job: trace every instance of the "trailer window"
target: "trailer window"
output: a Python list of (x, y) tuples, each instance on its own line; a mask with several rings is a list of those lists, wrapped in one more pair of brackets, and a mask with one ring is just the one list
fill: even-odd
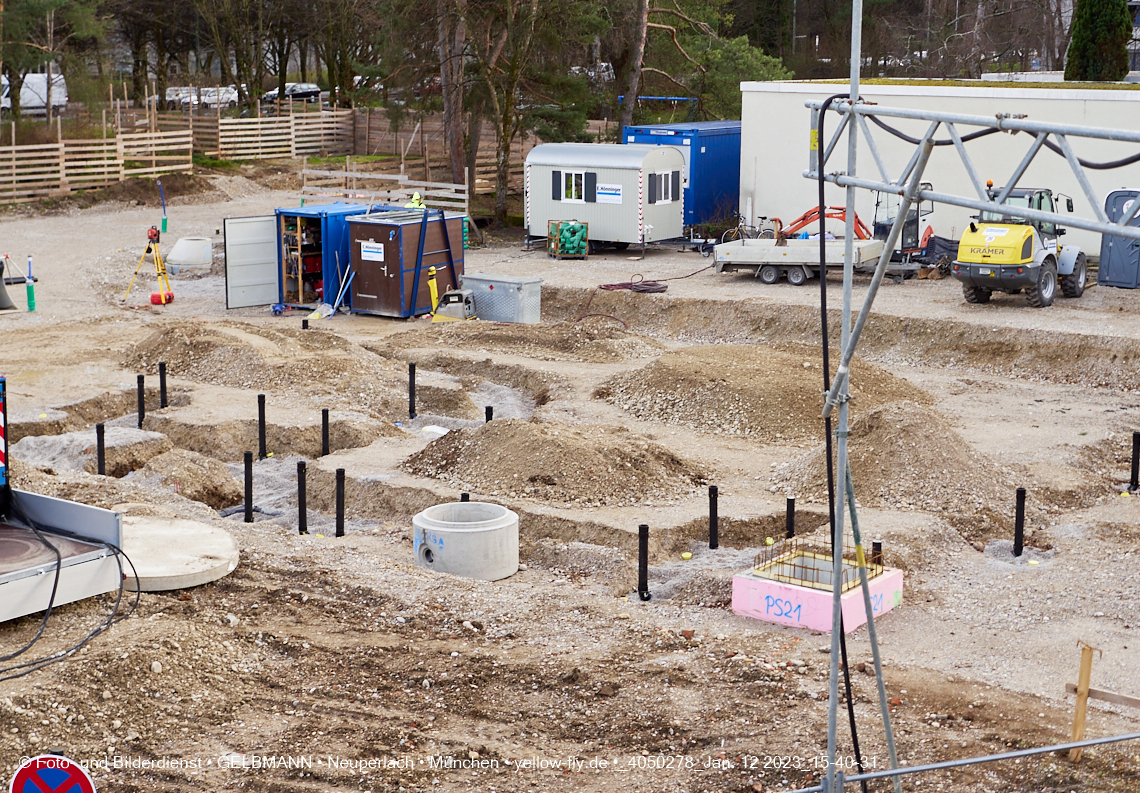
[(568, 171), (564, 173), (564, 189), (563, 200), (570, 202), (585, 203), (585, 172), (570, 172)]
[(670, 203), (673, 199), (671, 192), (671, 172), (661, 172), (656, 175), (656, 199), (655, 203)]

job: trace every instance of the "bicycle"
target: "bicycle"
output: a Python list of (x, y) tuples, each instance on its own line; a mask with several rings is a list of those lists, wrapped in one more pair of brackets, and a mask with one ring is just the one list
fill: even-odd
[[(721, 236), (721, 243), (729, 242), (744, 239), (755, 239), (760, 238), (762, 234), (759, 227), (747, 225), (744, 221), (746, 219), (738, 212), (733, 212), (733, 219), (735, 222), (735, 226), (728, 229)], [(766, 216), (761, 216), (757, 219), (762, 222), (767, 220)]]

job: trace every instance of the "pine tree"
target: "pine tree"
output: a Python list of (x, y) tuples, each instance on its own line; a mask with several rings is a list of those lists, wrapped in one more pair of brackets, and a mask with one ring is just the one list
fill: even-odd
[(1119, 81), (1125, 78), (1129, 70), (1129, 55), (1127, 46), (1132, 36), (1132, 22), (1126, 0), (1078, 0), (1073, 20), (1070, 46), (1067, 54), (1064, 77), (1066, 81)]

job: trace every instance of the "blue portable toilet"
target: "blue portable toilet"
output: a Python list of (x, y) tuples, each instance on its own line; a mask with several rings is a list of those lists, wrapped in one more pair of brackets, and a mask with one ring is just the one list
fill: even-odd
[[(1098, 270), (1098, 284), (1131, 289), (1140, 288), (1140, 242), (1122, 237), (1105, 234), (1102, 237)], [(1105, 212), (1109, 222), (1120, 222), (1125, 216), (1132, 216), (1136, 201), (1140, 200), (1140, 190), (1132, 189), (1123, 189), (1108, 193), (1105, 204)], [(1140, 218), (1133, 218), (1129, 226), (1140, 226)]]
[(738, 209), (741, 147), (741, 121), (706, 121), (685, 123), (632, 126), (623, 128), (622, 143), (631, 143), (674, 146), (681, 151), (685, 160), (685, 169), (682, 175), (682, 192), (684, 203), (684, 224), (688, 226), (728, 219)]

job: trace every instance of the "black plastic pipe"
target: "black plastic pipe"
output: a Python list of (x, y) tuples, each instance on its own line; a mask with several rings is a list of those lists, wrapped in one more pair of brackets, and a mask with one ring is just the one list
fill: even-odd
[(303, 319), (302, 322), (302, 329), (304, 330), (308, 330), (309, 328), (309, 323), (308, 319)]
[(244, 520), (245, 524), (254, 522), (253, 513), (253, 454), (250, 450), (243, 453), (244, 461), (244, 485), (245, 489)]
[(494, 406), (489, 405), (485, 407), (485, 422), (488, 423), (493, 420), (494, 410)]
[(265, 394), (258, 394), (258, 455), (259, 459), (267, 459), (266, 438), (266, 411)]
[(168, 402), (167, 381), (166, 377), (167, 371), (167, 366), (165, 361), (161, 361), (158, 365), (159, 378), (160, 384), (160, 407), (164, 409), (168, 407)]
[(137, 425), (139, 429), (142, 429), (145, 416), (145, 375), (139, 374), (137, 377)]
[(883, 560), (882, 541), (873, 541), (871, 559), (872, 564), (882, 566), (883, 564)]
[(1133, 432), (1132, 443), (1131, 473), (1130, 484), (1130, 491), (1135, 491), (1140, 489), (1140, 432)]
[(345, 503), (345, 469), (339, 467), (336, 471), (336, 526), (335, 537), (343, 537), (345, 534), (345, 523), (344, 519)]
[(105, 454), (105, 427), (103, 423), (98, 423), (95, 427), (96, 431), (97, 445), (97, 473), (100, 475), (106, 475)]
[(646, 523), (639, 525), (639, 567), (638, 590), (639, 596), (642, 601), (647, 601), (651, 599), (651, 594), (648, 590), (648, 551), (649, 527)]
[(709, 546), (710, 550), (716, 550), (719, 546), (718, 495), (718, 487), (714, 485), (710, 485), (708, 490), (709, 504)]
[(322, 435), (321, 456), (327, 456), (330, 452), (329, 412), (329, 409), (322, 409)]
[(307, 509), (306, 486), (306, 462), (302, 460), (297, 462), (297, 482), (298, 504), (298, 526), (299, 534), (303, 535), (307, 534)]
[(416, 406), (415, 379), (416, 363), (410, 362), (408, 366), (409, 377), (408, 382), (409, 404), (409, 416), (412, 420), (416, 418)]
[(1026, 490), (1024, 487), (1018, 487), (1016, 493), (1016, 505), (1013, 556), (1020, 557), (1023, 551)]
[(460, 497), (460, 501), (464, 503), (470, 502), (470, 493), (466, 492), (462, 492)]
[(788, 497), (786, 500), (786, 539), (792, 539), (795, 535), (795, 497)]

